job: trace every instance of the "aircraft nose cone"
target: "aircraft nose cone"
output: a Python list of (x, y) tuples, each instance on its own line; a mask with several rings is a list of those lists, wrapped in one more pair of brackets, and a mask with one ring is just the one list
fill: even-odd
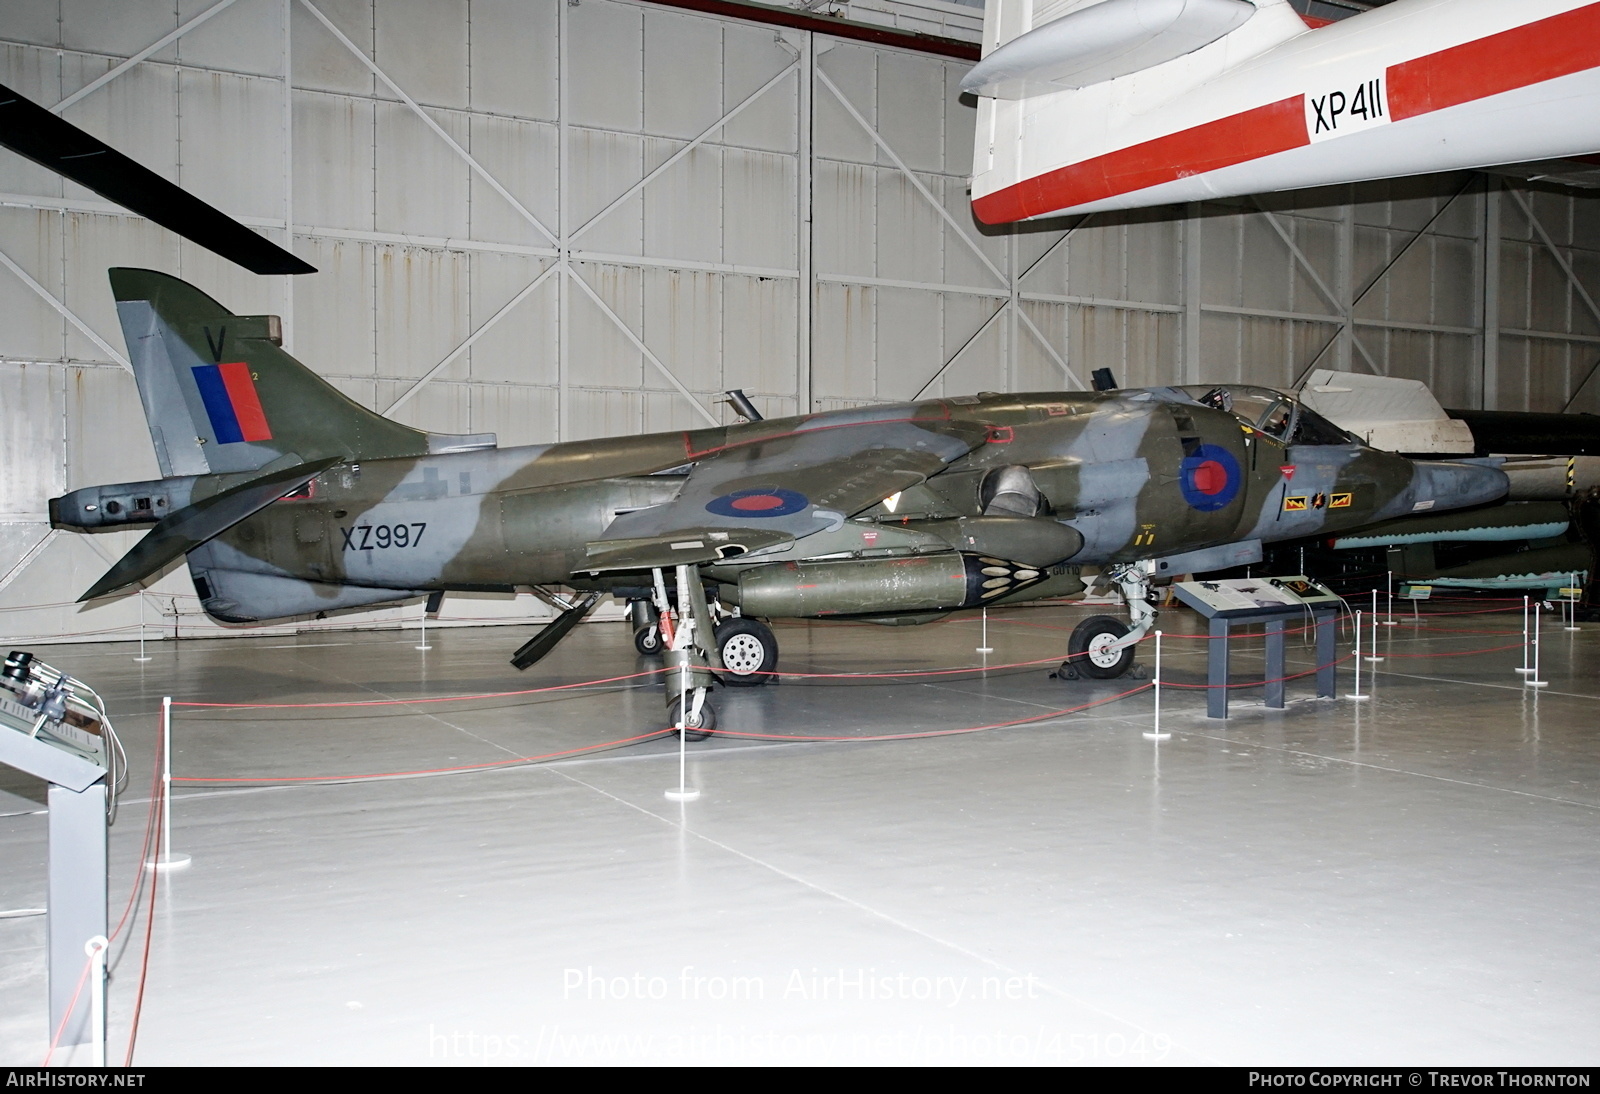
[(1382, 515), (1388, 517), (1415, 512), (1453, 510), (1492, 502), (1504, 496), (1509, 490), (1509, 479), (1500, 468), (1465, 463), (1438, 461), (1414, 461), (1411, 486)]

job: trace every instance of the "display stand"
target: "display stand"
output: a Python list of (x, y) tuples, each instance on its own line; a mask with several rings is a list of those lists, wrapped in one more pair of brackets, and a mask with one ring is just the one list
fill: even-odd
[(103, 1020), (103, 1013), (95, 1014), (93, 990), (77, 991), (85, 971), (87, 942), (107, 935), (107, 781), (109, 753), (104, 738), (63, 724), (47, 724), (45, 718), (6, 693), (0, 693), (0, 762), (48, 782), (48, 903), (47, 922), (49, 1029), (52, 1035), (59, 1030), (58, 1046), (88, 1043), (96, 1040), (95, 1019)]
[(1230, 641), (1235, 628), (1265, 624), (1266, 654), (1263, 682), (1265, 706), (1279, 710), (1286, 705), (1286, 627), (1291, 621), (1311, 619), (1316, 630), (1317, 697), (1332, 698), (1336, 693), (1335, 623), (1341, 604), (1337, 596), (1324, 587), (1302, 576), (1275, 578), (1257, 578), (1178, 582), (1172, 587), (1181, 602), (1194, 609), (1209, 621), (1207, 697), (1207, 717), (1220, 720), (1228, 718)]

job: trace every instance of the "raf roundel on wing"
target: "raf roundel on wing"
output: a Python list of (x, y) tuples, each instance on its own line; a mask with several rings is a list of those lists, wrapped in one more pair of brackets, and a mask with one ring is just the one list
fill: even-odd
[(810, 503), (805, 496), (795, 491), (778, 488), (756, 488), (733, 492), (714, 499), (705, 506), (708, 511), (721, 516), (753, 518), (770, 518), (786, 516), (803, 511)]

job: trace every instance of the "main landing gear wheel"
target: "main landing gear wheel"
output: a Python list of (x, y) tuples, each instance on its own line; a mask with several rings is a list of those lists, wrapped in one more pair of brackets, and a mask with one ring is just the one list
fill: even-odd
[(658, 625), (652, 623), (635, 630), (633, 639), (635, 647), (639, 654), (649, 656), (660, 654), (663, 647), (663, 643)]
[(1109, 679), (1121, 676), (1128, 671), (1134, 660), (1136, 645), (1130, 644), (1119, 649), (1111, 647), (1128, 634), (1128, 628), (1115, 618), (1107, 616), (1095, 616), (1081, 622), (1074, 630), (1069, 640), (1069, 660), (1061, 666), (1063, 675), (1074, 668), (1079, 675), (1097, 679)]
[(772, 682), (779, 655), (777, 642), (769, 627), (757, 620), (744, 617), (736, 617), (724, 621), (715, 628), (714, 634), (723, 667), (718, 675), (726, 686), (758, 686)]
[[(693, 714), (685, 724), (682, 732), (684, 740), (688, 742), (704, 741), (715, 729), (717, 722), (715, 709), (708, 698), (701, 702), (698, 714)], [(667, 708), (669, 724), (674, 727), (673, 732), (677, 735), (682, 698), (674, 698)], [(693, 710), (693, 697), (691, 693), (689, 708)]]

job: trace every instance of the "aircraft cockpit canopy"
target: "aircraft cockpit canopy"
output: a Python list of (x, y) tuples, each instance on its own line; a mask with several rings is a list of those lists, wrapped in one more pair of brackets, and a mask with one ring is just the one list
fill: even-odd
[(1290, 395), (1273, 389), (1244, 385), (1187, 386), (1180, 389), (1203, 405), (1231, 413), (1244, 425), (1290, 445), (1356, 445), (1360, 441)]

